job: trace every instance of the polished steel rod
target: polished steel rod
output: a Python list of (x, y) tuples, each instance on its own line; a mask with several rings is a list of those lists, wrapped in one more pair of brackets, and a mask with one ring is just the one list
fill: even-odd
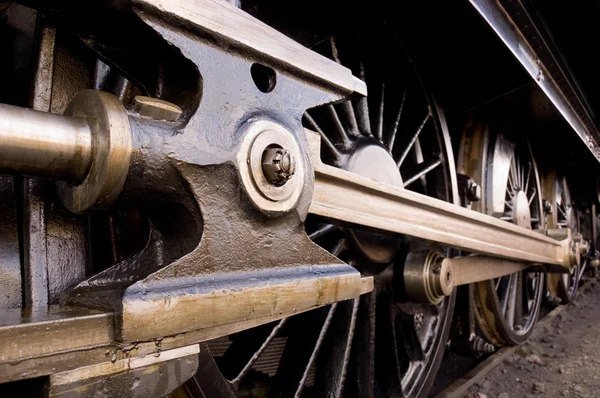
[(92, 160), (92, 137), (91, 130), (86, 120), (82, 118), (58, 115), (33, 110), (4, 104), (0, 104), (0, 174), (19, 175), (66, 181), (74, 183), (78, 183), (85, 179)]

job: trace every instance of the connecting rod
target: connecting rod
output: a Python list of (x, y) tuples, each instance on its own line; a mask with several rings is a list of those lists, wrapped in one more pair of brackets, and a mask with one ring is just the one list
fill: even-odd
[(571, 268), (575, 255), (582, 249), (573, 245), (573, 240), (569, 237), (560, 241), (547, 236), (542, 232), (537, 232), (464, 208), (419, 194), (388, 184), (384, 184), (322, 163), (320, 159), (320, 137), (311, 131), (307, 131), (315, 174), (315, 188), (309, 212), (335, 220), (394, 233), (398, 233), (422, 239), (484, 255), (531, 263), (555, 265)]

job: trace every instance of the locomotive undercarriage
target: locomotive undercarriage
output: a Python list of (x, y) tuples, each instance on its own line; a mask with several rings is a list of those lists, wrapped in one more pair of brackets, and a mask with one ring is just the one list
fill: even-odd
[[(0, 108), (0, 173), (15, 177), (2, 177), (2, 311), (0, 331), (0, 380), (5, 388), (37, 388), (52, 396), (159, 396), (172, 393), (176, 396), (424, 396), (430, 387), (448, 339), (457, 289), (468, 291), (468, 303), (456, 311), (468, 313), (462, 339), (480, 351), (524, 341), (534, 327), (543, 296), (573, 301), (584, 265), (596, 262), (595, 199), (589, 193), (589, 175), (596, 175), (596, 129), (574, 95), (542, 61), (528, 69), (541, 88), (531, 85), (447, 119), (422, 71), (419, 56), (411, 57), (414, 43), (378, 13), (367, 13), (364, 26), (289, 27), (284, 33), (312, 48), (308, 49), (226, 2), (139, 0), (118, 4), (29, 3), (2, 6), (7, 52), (15, 57), (2, 65), (15, 80), (5, 81)], [(536, 155), (541, 136), (524, 131), (524, 125), (559, 123), (575, 143), (573, 152), (593, 167), (581, 174), (576, 167), (559, 167)], [(259, 3), (245, 9), (276, 28), (277, 6)], [(490, 4), (474, 1), (476, 8), (489, 20)], [(532, 116), (519, 111), (524, 103), (535, 108)], [(524, 34), (514, 48), (526, 48), (528, 37)], [(276, 365), (263, 364), (270, 349)], [(520, 60), (530, 61), (532, 53), (525, 51)], [(539, 146), (550, 153), (560, 148)]]

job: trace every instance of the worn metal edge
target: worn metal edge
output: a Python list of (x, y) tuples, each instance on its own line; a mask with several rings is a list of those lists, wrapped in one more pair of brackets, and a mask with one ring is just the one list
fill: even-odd
[(89, 309), (89, 313), (78, 311), (71, 315), (68, 309), (61, 313), (52, 313), (52, 312), (36, 321), (35, 316), (28, 318), (20, 318), (14, 317), (13, 323), (6, 323), (0, 327), (0, 363), (9, 362), (18, 362), (29, 358), (33, 358), (51, 354), (107, 345), (114, 341), (114, 318), (112, 313), (105, 313)]
[(200, 350), (199, 343), (194, 345), (186, 346), (160, 352), (160, 355), (153, 354), (149, 354), (125, 358), (112, 362), (107, 362), (83, 367), (63, 372), (57, 373), (51, 375), (50, 383), (54, 385), (64, 385), (74, 383), (83, 379), (105, 376), (112, 374), (124, 372), (171, 360), (182, 358), (187, 356), (199, 354)]

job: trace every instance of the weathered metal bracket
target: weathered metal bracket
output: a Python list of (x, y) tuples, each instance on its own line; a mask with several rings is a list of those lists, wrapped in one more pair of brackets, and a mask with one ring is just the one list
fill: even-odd
[[(208, 169), (185, 166), (180, 172), (192, 184), (202, 181), (202, 189), (195, 190), (203, 218), (202, 236), (198, 245), (193, 251), (165, 267), (125, 289), (119, 318), (121, 323), (120, 339), (126, 340), (147, 340), (163, 335), (169, 335), (248, 319), (276, 315), (287, 316), (330, 303), (355, 297), (361, 294), (360, 274), (311, 242), (303, 231), (302, 221), (294, 214), (271, 220), (257, 213), (237, 186), (237, 172), (231, 165)], [(218, 185), (210, 182), (219, 181)]]
[[(144, 115), (130, 114), (132, 151), (128, 177), (116, 206), (140, 206), (151, 221), (149, 244), (137, 255), (80, 284), (71, 293), (68, 302), (116, 312), (116, 339), (122, 341), (147, 341), (159, 337), (253, 320), (266, 322), (338, 301), (356, 297), (372, 288), (372, 282), (365, 284), (356, 270), (312, 243), (305, 233), (303, 224), (312, 196), (314, 178), (311, 167), (298, 167), (292, 182), (298, 180), (295, 206), (274, 212), (251, 198), (247, 187), (243, 184), (247, 137), (256, 125), (277, 126), (270, 131), (284, 130), (297, 147), (299, 165), (310, 166), (307, 142), (300, 122), (305, 109), (341, 99), (361, 87), (350, 75), (338, 74), (348, 70), (310, 53), (335, 73), (325, 79), (314, 75), (309, 79), (294, 76), (297, 64), (289, 69), (272, 69), (274, 88), (266, 93), (258, 89), (251, 73), (256, 60), (214, 46), (194, 29), (184, 32), (167, 24), (145, 8), (134, 12), (167, 42), (180, 50), (183, 56), (198, 72), (197, 81), (189, 87), (201, 101), (182, 108), (185, 116), (179, 122), (157, 121)], [(269, 50), (255, 58), (270, 62), (278, 56)], [(317, 71), (312, 64), (303, 64), (313, 75)], [(275, 53), (285, 47), (277, 43)], [(263, 26), (262, 33), (272, 32)], [(228, 10), (238, 16), (239, 11)]]

